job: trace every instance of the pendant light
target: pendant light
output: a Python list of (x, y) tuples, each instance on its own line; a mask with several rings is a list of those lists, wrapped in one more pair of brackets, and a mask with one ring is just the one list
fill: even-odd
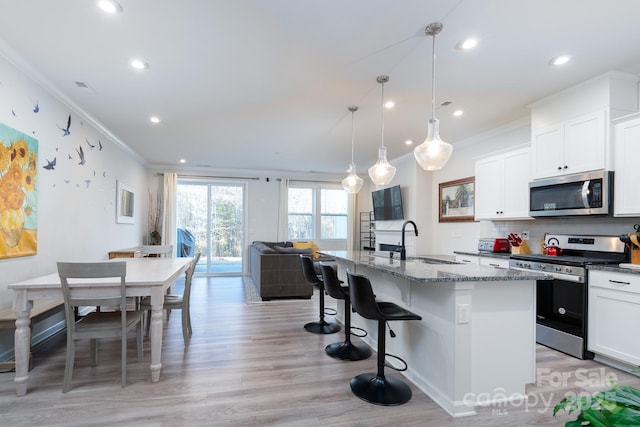
[(351, 147), (351, 162), (349, 168), (349, 175), (342, 180), (342, 185), (345, 190), (346, 191), (351, 194), (355, 194), (359, 192), (363, 185), (363, 179), (357, 175), (356, 170), (354, 159), (354, 113), (358, 110), (358, 106), (351, 106), (347, 108), (351, 113), (352, 124)]
[(384, 111), (385, 107), (384, 102), (384, 84), (389, 81), (389, 77), (385, 75), (377, 76), (377, 82), (381, 84), (382, 90), (381, 135), (381, 146), (378, 152), (378, 161), (373, 166), (368, 169), (368, 173), (373, 183), (379, 186), (389, 184), (392, 180), (397, 169), (389, 163), (386, 156), (386, 148), (384, 145)]
[(425, 170), (437, 170), (442, 168), (448, 161), (451, 156), (453, 149), (452, 145), (443, 141), (439, 135), (439, 122), (436, 118), (435, 113), (435, 35), (439, 33), (442, 29), (442, 24), (436, 22), (428, 25), (425, 29), (425, 34), (429, 35), (433, 37), (432, 60), (432, 117), (429, 121), (428, 128), (428, 134), (426, 140), (414, 149), (414, 155), (419, 165)]

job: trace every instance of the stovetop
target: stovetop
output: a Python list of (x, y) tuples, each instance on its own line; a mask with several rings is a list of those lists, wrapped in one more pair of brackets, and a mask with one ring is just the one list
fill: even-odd
[(616, 264), (624, 261), (624, 257), (621, 258), (618, 256), (609, 257), (604, 255), (600, 256), (590, 255), (572, 255), (552, 256), (541, 254), (514, 254), (509, 258), (520, 260), (531, 261), (573, 266), (583, 266), (589, 264)]
[(583, 266), (589, 264), (612, 264), (624, 262), (626, 257), (624, 245), (617, 236), (591, 235), (579, 235), (549, 234), (545, 236), (545, 244), (548, 246), (559, 246), (563, 251), (563, 255), (559, 256), (553, 256), (542, 254), (512, 254), (511, 259), (553, 264), (573, 266)]

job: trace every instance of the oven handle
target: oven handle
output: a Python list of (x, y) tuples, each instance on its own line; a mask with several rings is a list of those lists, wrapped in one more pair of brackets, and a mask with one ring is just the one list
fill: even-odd
[(585, 208), (589, 208), (590, 207), (589, 198), (589, 194), (590, 180), (587, 180), (583, 182), (583, 184), (581, 194), (583, 204)]

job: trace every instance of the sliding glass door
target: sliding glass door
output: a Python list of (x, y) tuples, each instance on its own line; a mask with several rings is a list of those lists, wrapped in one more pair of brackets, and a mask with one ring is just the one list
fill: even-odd
[(177, 208), (178, 246), (188, 255), (189, 249), (202, 252), (201, 260), (195, 273), (213, 275), (241, 275), (243, 268), (243, 254), (245, 230), (245, 204), (246, 184), (234, 182), (202, 181), (196, 180), (178, 179)]

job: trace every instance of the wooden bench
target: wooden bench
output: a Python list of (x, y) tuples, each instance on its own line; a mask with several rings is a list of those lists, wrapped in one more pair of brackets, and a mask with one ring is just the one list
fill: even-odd
[[(30, 313), (30, 326), (33, 330), (33, 324), (38, 321), (63, 310), (64, 308), (64, 299), (53, 299), (51, 300), (41, 300), (35, 301), (32, 309)], [(0, 329), (15, 329), (16, 318), (12, 308), (8, 308), (0, 311)], [(5, 362), (0, 362), (0, 369), (15, 369), (15, 361), (7, 361)], [(31, 357), (30, 355), (29, 369), (31, 369)]]

